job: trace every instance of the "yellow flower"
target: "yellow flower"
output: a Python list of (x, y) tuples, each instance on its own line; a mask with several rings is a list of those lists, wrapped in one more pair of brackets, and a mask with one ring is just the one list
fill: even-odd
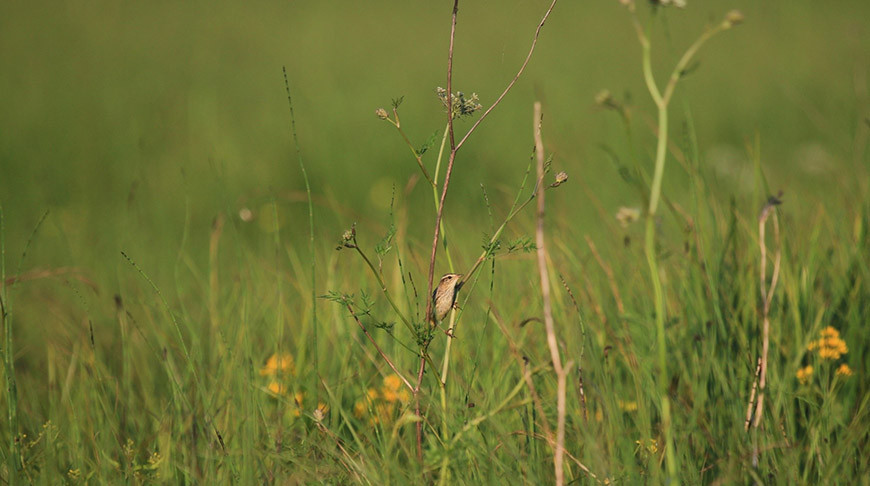
[(647, 453), (651, 454), (655, 454), (658, 450), (658, 445), (655, 439), (650, 438), (650, 439), (641, 440), (637, 440), (636, 443), (638, 446), (638, 450), (643, 450)]
[(628, 412), (633, 412), (638, 410), (638, 406), (636, 401), (628, 401), (618, 400), (618, 405), (621, 410)]
[(389, 389), (393, 391), (398, 391), (402, 384), (401, 378), (397, 374), (392, 374), (387, 376), (383, 380), (384, 388)]
[(823, 337), (827, 337), (826, 336), (835, 338), (839, 337), (839, 331), (833, 327), (831, 326), (827, 326), (827, 327), (821, 330), (820, 333)]
[(395, 374), (387, 375), (383, 380), (383, 386), (381, 392), (381, 396), (388, 402), (394, 402), (398, 400), (405, 402), (408, 400), (408, 395), (407, 391), (403, 389), (400, 391), (403, 384), (401, 378)]
[(302, 412), (303, 406), (304, 393), (300, 392), (294, 393), (293, 400), (296, 406), (292, 411), (293, 416), (300, 417)]
[(269, 376), (274, 375), (280, 372), (283, 373), (295, 374), (295, 366), (293, 357), (289, 354), (285, 354), (279, 358), (278, 354), (273, 354), (259, 372), (261, 376)]
[(411, 400), (411, 394), (404, 385), (402, 378), (396, 374), (391, 374), (384, 377), (380, 389), (368, 388), (364, 397), (357, 401), (354, 406), (353, 413), (358, 418), (364, 418), (371, 412), (368, 421), (369, 425), (388, 424), (394, 420), (398, 402), (405, 404)]
[(276, 381), (272, 381), (268, 386), (268, 390), (272, 393), (278, 395), (283, 395), (286, 390), (286, 388), (280, 383)]
[(853, 373), (852, 369), (845, 363), (844, 363), (840, 365), (836, 371), (836, 375), (838, 375), (846, 377), (851, 376)]
[(797, 378), (801, 384), (806, 384), (809, 380), (812, 375), (813, 371), (813, 366), (809, 365), (804, 368), (799, 369), (796, 373)]
[(834, 360), (838, 359), (843, 355), (848, 353), (848, 348), (845, 341), (841, 339), (839, 331), (831, 326), (828, 326), (820, 331), (820, 339), (810, 342), (807, 347), (807, 351), (812, 351), (817, 350), (820, 358), (826, 360)]
[(395, 391), (385, 388), (382, 391), (383, 399), (388, 402), (393, 402), (397, 401), (398, 397), (398, 395)]
[(367, 403), (363, 400), (358, 400), (354, 406), (353, 413), (356, 418), (363, 418), (368, 410)]

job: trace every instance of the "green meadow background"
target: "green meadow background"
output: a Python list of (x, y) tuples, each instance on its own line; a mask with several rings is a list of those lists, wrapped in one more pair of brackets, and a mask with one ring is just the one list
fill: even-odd
[[(538, 367), (550, 362), (542, 325), (518, 323), (541, 314), (540, 286), (533, 253), (507, 252), (508, 241), (534, 236), (534, 211), (528, 208), (507, 225), (502, 252), (463, 291), (445, 410), (439, 401), (435, 376), (426, 374), (422, 397), (426, 419), (425, 463), (417, 463), (410, 404), (387, 397), (390, 371), (344, 308), (319, 296), (334, 291), (373, 301), (366, 324), (397, 321), (367, 267), (352, 250), (335, 251), (341, 234), (355, 222), (359, 243), (370, 255), (393, 223), (398, 231), (382, 264), (388, 285), (409, 313), (425, 305), (426, 274), (435, 215), (430, 191), (396, 129), (373, 114), (401, 96), (401, 125), (416, 147), (443, 130), (446, 117), (434, 89), (445, 86), (451, 2), (374, 2), (3, 2), (0, 6), (0, 191), (5, 288), (4, 357), (11, 353), (14, 377), (4, 368), (1, 482), (38, 483), (395, 483), (448, 481), (457, 483), (552, 482), (552, 455), (528, 390), (508, 396), (522, 378), (519, 354)], [(657, 231), (668, 305), (668, 351), (681, 483), (866, 483), (868, 475), (867, 325), (870, 320), (870, 170), (870, 5), (866, 1), (798, 2), (689, 2), (686, 9), (662, 9), (653, 20), (653, 67), (661, 84), (694, 38), (734, 8), (743, 11), (745, 23), (708, 41), (680, 84), (671, 107), (671, 136)], [(646, 205), (630, 175), (636, 160), (651, 175), (655, 148), (656, 111), (643, 83), (640, 47), (628, 14), (618, 1), (560, 1), (544, 27), (536, 51), (516, 86), (459, 151), (444, 211), (448, 243), (457, 273), (469, 268), (509, 209), (531, 159), (533, 102), (544, 105), (544, 139), (554, 172), (565, 170), (571, 179), (548, 193), (547, 235), (552, 259), (557, 326), (565, 355), (583, 367), (584, 410), (575, 369), (569, 379), (567, 478), (580, 484), (660, 482), (662, 462), (652, 291), (642, 246), (643, 222), (621, 225), (616, 212)], [(476, 94), (489, 107), (517, 72), (548, 3), (540, 0), (460, 1), (454, 64), (454, 90)], [(768, 195), (779, 193), (784, 267), (773, 305), (768, 393), (762, 430), (746, 434), (742, 426), (760, 344), (758, 214)], [(414, 337), (398, 324), (390, 335), (371, 325), (371, 331), (407, 377), (415, 374)], [(826, 326), (837, 328), (849, 351), (834, 363), (806, 349)], [(296, 153), (282, 67), (289, 81), (301, 157), (309, 179), (314, 222), (313, 256), (309, 249), (308, 195)], [(534, 376), (551, 422), (555, 425), (555, 379), (545, 368)], [(629, 125), (594, 100), (606, 88), (629, 110)], [(269, 356), (292, 355), (293, 370), (269, 369)], [(430, 351), (440, 367), (446, 337), (437, 335)], [(435, 277), (450, 270), (441, 247)], [(443, 416), (454, 443), (439, 442)], [(433, 172), (438, 143), (422, 159)], [(808, 365), (815, 370), (807, 384), (795, 376)], [(474, 120), (456, 120), (457, 133), (464, 133)], [(491, 411), (493, 415), (466, 431), (468, 422)], [(761, 447), (760, 466), (751, 464), (753, 447)], [(652, 10), (642, 1), (638, 10), (645, 23)], [(17, 427), (5, 410), (17, 406)], [(577, 311), (559, 277), (578, 299)], [(853, 374), (835, 374), (844, 362)]]

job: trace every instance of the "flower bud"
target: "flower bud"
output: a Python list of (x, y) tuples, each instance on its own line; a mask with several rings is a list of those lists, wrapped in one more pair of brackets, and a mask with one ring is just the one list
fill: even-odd
[(738, 10), (732, 10), (726, 14), (725, 19), (723, 24), (725, 28), (730, 28), (740, 24), (744, 21), (744, 15)]
[(560, 171), (562, 172), (557, 173), (555, 177), (555, 182), (551, 184), (551, 187), (557, 187), (562, 184), (568, 180), (568, 176), (566, 172), (564, 171)]

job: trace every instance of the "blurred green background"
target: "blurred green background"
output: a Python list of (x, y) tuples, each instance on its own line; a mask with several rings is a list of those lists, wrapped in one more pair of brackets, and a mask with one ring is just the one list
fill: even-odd
[[(294, 98), (299, 139), (316, 203), (318, 251), (328, 251), (342, 230), (356, 220), (378, 235), (386, 222), (393, 186), (400, 192), (418, 171), (399, 135), (373, 113), (403, 95), (402, 125), (417, 146), (443, 127), (444, 115), (433, 88), (444, 85), (451, 2), (88, 2), (35, 2), (4, 2), (0, 9), (0, 196), (6, 219), (6, 243), (11, 269), (41, 213), (51, 211), (28, 256), (29, 265), (82, 267), (97, 281), (116, 281), (124, 250), (163, 284), (181, 247), (187, 245), (193, 259), (205, 260), (209, 225), (217, 214), (226, 213), (251, 246), (272, 244), (270, 198), (278, 200), (283, 239), (292, 243), (308, 238), (304, 188), (292, 141), (282, 70), (286, 66)], [(866, 1), (837, 2), (836, 6), (812, 1), (774, 2), (691, 2), (686, 10), (669, 10), (654, 40), (654, 60), (662, 83), (680, 54), (708, 23), (718, 22), (729, 9), (741, 8), (747, 22), (709, 42), (698, 56), (699, 64), (679, 87), (672, 111), (672, 144), (686, 147), (686, 114), (697, 133), (703, 168), (722, 201), (732, 196), (743, 205), (755, 182), (746, 147), (760, 141), (762, 163), (772, 191), (782, 190), (793, 214), (810, 214), (820, 204), (834, 217), (859, 204), (867, 188), (869, 5)], [(532, 102), (545, 103), (545, 139), (557, 170), (567, 170), (574, 183), (563, 192), (554, 214), (571, 219), (578, 235), (600, 231), (620, 206), (641, 207), (643, 202), (617, 172), (632, 154), (619, 117), (596, 106), (593, 97), (605, 87), (630, 106), (636, 151), (651, 171), (654, 109), (642, 83), (639, 46), (626, 12), (616, 1), (560, 2), (543, 31), (538, 48), (523, 78), (460, 152), (446, 211), (448, 223), (466, 240), (465, 263), (478, 251), (479, 228), (488, 224), (479, 185), (488, 185), (498, 215), (524, 172), (532, 144)], [(457, 35), (454, 89), (478, 93), (485, 107), (491, 104), (520, 66), (547, 1), (511, 0), (462, 3)], [(409, 195), (409, 238), (427, 243), (431, 231), (431, 195), (419, 184)], [(665, 194), (679, 202), (689, 196), (685, 169), (671, 160), (665, 179)], [(237, 214), (248, 207), (259, 224), (243, 225)], [(465, 119), (456, 125), (460, 133), (472, 125)]]
[[(356, 221), (361, 244), (370, 250), (387, 230), (393, 197), (406, 271), (423, 288), (434, 216), (431, 191), (417, 180), (419, 170), (399, 134), (374, 112), (402, 96), (401, 125), (418, 148), (447, 121), (434, 89), (445, 84), (451, 2), (104, 2), (0, 2), (0, 203), (3, 209), (6, 274), (16, 275), (22, 251), (29, 251), (21, 271), (43, 281), (11, 288), (21, 430), (32, 431), (55, 419), (72, 445), (93, 436), (96, 463), (105, 447), (110, 414), (94, 405), (116, 392), (73, 379), (80, 348), (88, 376), (116, 378), (127, 394), (122, 410), (147, 411), (117, 426), (153, 452), (151, 416), (174, 390), (160, 368), (188, 342), (206, 384), (233, 413), (248, 413), (246, 397), (272, 405), (245, 377), (286, 344), (302, 370), (297, 391), (331, 386), (345, 394), (329, 402), (335, 411), (359, 398), (369, 377), (358, 351), (333, 355), (356, 330), (341, 308), (311, 297), (306, 193), (294, 146), (282, 68), (286, 68), (292, 92), (300, 149), (309, 175), (314, 203), (317, 293), (377, 291), (358, 257), (333, 251), (341, 233)], [(717, 402), (716, 441), (742, 443), (732, 415), (745, 409), (740, 393), (748, 390), (757, 298), (755, 219), (762, 202), (753, 156), (756, 146), (770, 194), (783, 190), (784, 280), (795, 315), (782, 374), (792, 387), (810, 327), (820, 326), (828, 302), (842, 302), (852, 324), (844, 333), (862, 361), (861, 294), (860, 256), (868, 211), (868, 143), (870, 139), (870, 4), (866, 0), (690, 2), (685, 10), (669, 9), (656, 22), (652, 56), (660, 85), (689, 44), (732, 9), (742, 10), (746, 22), (706, 43), (673, 99), (664, 195), (699, 220), (699, 239), (735, 238), (707, 246), (729, 308), (705, 351), (685, 343), (711, 326), (704, 316), (711, 301), (701, 290), (685, 306), (688, 325), (673, 328), (677, 366), (705, 373), (727, 362), (734, 383), (719, 378), (711, 397), (741, 402)], [(452, 251), (460, 272), (475, 260), (490, 220), (480, 186), (485, 184), (496, 223), (502, 220), (525, 172), (532, 147), (532, 103), (544, 102), (544, 140), (556, 171), (567, 171), (571, 180), (547, 198), (554, 266), (564, 265), (570, 286), (585, 287), (584, 310), (600, 303), (616, 322), (627, 317), (641, 360), (655, 349), (645, 320), (652, 302), (643, 267), (640, 224), (622, 229), (614, 218), (620, 207), (643, 208), (638, 191), (619, 174), (635, 157), (652, 173), (655, 109), (643, 84), (640, 48), (629, 17), (618, 1), (560, 1), (543, 30), (535, 54), (519, 82), (459, 153), (444, 213)], [(488, 108), (513, 77), (527, 54), (535, 27), (550, 2), (541, 0), (461, 1), (456, 43), (454, 90), (477, 94)], [(507, 347), (480, 348), (496, 333), (477, 327), (458, 346), (466, 377), (482, 362), (480, 382), (497, 390), (511, 375), (497, 366)], [(508, 320), (521, 318), (538, 304), (531, 259), (495, 276)], [(700, 289), (702, 273), (686, 261), (684, 213), (660, 220), (663, 267)], [(592, 246), (595, 242), (625, 291), (628, 313), (616, 312)], [(594, 102), (603, 88), (628, 107), (632, 140), (619, 116)], [(678, 155), (698, 146), (702, 184), (698, 193)], [(244, 428), (233, 440), (261, 440), (258, 426), (227, 413), (221, 426)], [(533, 233), (530, 207), (508, 226), (504, 241)], [(164, 437), (186, 437), (189, 415), (178, 407)], [(633, 428), (612, 426), (609, 440), (631, 454)], [(88, 469), (89, 450), (73, 450), (55, 466)], [(476, 292), (468, 319), (489, 319), (485, 291)], [(601, 347), (616, 342), (603, 322), (588, 339)], [(163, 290), (159, 298), (120, 252), (124, 251)], [(310, 371), (311, 343), (328, 351), (315, 376)], [(675, 283), (669, 291), (674, 307), (686, 303), (685, 289)], [(633, 377), (638, 390), (652, 390), (651, 372)], [(386, 272), (398, 289), (401, 275), (390, 259)], [(226, 221), (223, 240), (211, 230), (218, 216)], [(127, 315), (139, 334), (124, 337)], [(35, 224), (47, 210), (48, 216), (28, 246)], [(84, 419), (67, 419), (70, 410), (88, 410)], [(473, 121), (458, 120), (456, 133), (463, 134)], [(431, 173), (435, 149), (423, 156)], [(783, 470), (802, 460), (796, 451)], [(442, 251), (436, 272), (447, 271)]]

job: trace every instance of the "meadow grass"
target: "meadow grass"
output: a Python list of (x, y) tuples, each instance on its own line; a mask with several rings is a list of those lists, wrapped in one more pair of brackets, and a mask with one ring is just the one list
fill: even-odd
[[(700, 144), (708, 92), (679, 95), (692, 64), (680, 56), (694, 39), (670, 29), (671, 9), (652, 14), (640, 3), (636, 27), (642, 45), (623, 55), (638, 66), (632, 97), (602, 92), (594, 103), (606, 128), (595, 168), (566, 153), (564, 109), (543, 103), (544, 120), (532, 122), (532, 105), (496, 108), (461, 152), (456, 148), (505, 86), (494, 84), (485, 108), (453, 85), (429, 94), (432, 119), (415, 113), (415, 99), (368, 99), (370, 123), (384, 130), (338, 148), (316, 137), (296, 134), (318, 124), (308, 94), (296, 88), (294, 69), (285, 70), (284, 148), (271, 148), (295, 182), (246, 191), (238, 166), (218, 160), (172, 168), (161, 162), (132, 183), (65, 205), (63, 191), (37, 200), (50, 208), (35, 215), (9, 191), (0, 200), (0, 274), (4, 339), (0, 477), (5, 483), (536, 484), (560, 481), (583, 484), (700, 483), (866, 484), (870, 473), (866, 324), (870, 321), (870, 202), (867, 173), (866, 95), (855, 113), (818, 122), (825, 129), (851, 123), (851, 136), (824, 138), (849, 175), (824, 181), (769, 178), (767, 139), (747, 129), (738, 169)], [(446, 323), (428, 325), (427, 272), (436, 277), (449, 271), (470, 274)], [(395, 148), (383, 177), (359, 177), (344, 160), (328, 166), (322, 155), (375, 144)], [(672, 59), (680, 89), (651, 105), (640, 102), (661, 67), (658, 55)], [(492, 142), (489, 124), (508, 133), (497, 166), (471, 146), (477, 137)], [(166, 139), (141, 141), (141, 158), (161, 152), (150, 144), (184, 144)], [(739, 28), (704, 47), (714, 52), (739, 39)], [(102, 222), (87, 212), (105, 198), (115, 201)], [(539, 220), (532, 206), (538, 190), (547, 190), (545, 215)], [(559, 4), (540, 36), (558, 35)], [(26, 171), (3, 155), (6, 180)], [(506, 85), (523, 61), (519, 56), (506, 73), (496, 70)], [(447, 197), (445, 177), (454, 159), (458, 170)], [(554, 471), (554, 454), (562, 447), (563, 466)], [(621, 11), (626, 32), (631, 33), (631, 15)], [(741, 175), (723, 183), (728, 170), (740, 170)], [(532, 23), (518, 37), (531, 41)], [(532, 13), (539, 20), (549, 2)]]

